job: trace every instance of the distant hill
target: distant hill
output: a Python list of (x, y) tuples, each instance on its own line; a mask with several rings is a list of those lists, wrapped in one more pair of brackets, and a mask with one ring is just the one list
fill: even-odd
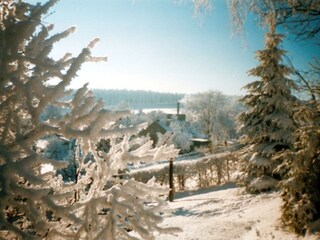
[(92, 90), (97, 99), (102, 98), (106, 104), (106, 108), (114, 108), (127, 105), (131, 109), (136, 109), (157, 108), (176, 108), (177, 102), (183, 98), (186, 94), (176, 93), (169, 93), (149, 91), (139, 90), (116, 90), (96, 89)]

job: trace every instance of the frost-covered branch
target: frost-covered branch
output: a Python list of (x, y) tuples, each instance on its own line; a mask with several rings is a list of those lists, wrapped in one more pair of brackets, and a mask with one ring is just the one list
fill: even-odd
[[(91, 50), (99, 39), (95, 39), (75, 57), (67, 54), (56, 60), (48, 56), (56, 43), (75, 31), (73, 27), (61, 33), (51, 36), (52, 25), (47, 26), (42, 23), (42, 17), (58, 0), (51, 0), (44, 4), (33, 5), (19, 1), (1, 1), (0, 10), (0, 94), (0, 228), (8, 230), (15, 238), (31, 239), (135, 239), (134, 235), (138, 235), (142, 238), (151, 239), (158, 233), (166, 232), (170, 233), (173, 229), (163, 229), (159, 227), (163, 202), (159, 196), (169, 191), (152, 183), (144, 184), (131, 180), (118, 179), (117, 174), (126, 168), (128, 162), (163, 160), (177, 156), (177, 150), (172, 147), (165, 147), (154, 149), (147, 142), (134, 152), (129, 148), (131, 136), (137, 133), (143, 126), (120, 128), (116, 123), (119, 119), (128, 115), (127, 111), (110, 112), (103, 109), (103, 101), (96, 101), (86, 84), (72, 95), (73, 91), (67, 89), (79, 70), (82, 64), (88, 61), (99, 61), (107, 59), (91, 56)], [(96, 144), (104, 138), (109, 139), (112, 144), (109, 152), (99, 153)], [(49, 114), (43, 122), (43, 114), (49, 106), (64, 108), (64, 113), (57, 116)], [(51, 83), (51, 79), (58, 79), (57, 84)]]

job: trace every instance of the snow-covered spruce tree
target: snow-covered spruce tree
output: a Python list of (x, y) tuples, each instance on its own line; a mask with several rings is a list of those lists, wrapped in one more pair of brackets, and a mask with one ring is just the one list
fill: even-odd
[(257, 192), (274, 188), (277, 182), (277, 178), (282, 175), (275, 177), (274, 171), (280, 162), (270, 160), (277, 151), (290, 147), (292, 139), (292, 133), (295, 127), (292, 118), (292, 110), (295, 99), (291, 94), (291, 89), (295, 85), (288, 77), (292, 70), (288, 67), (282, 64), (282, 57), (286, 52), (280, 49), (279, 45), (282, 41), (283, 35), (275, 33), (275, 25), (272, 17), (270, 17), (270, 30), (265, 37), (265, 49), (256, 52), (260, 65), (249, 71), (249, 75), (261, 78), (245, 86), (247, 93), (241, 100), (249, 109), (245, 112), (241, 113), (238, 118), (240, 125), (240, 129), (243, 134), (242, 141), (246, 146), (243, 159), (243, 169), (244, 173), (241, 183), (245, 185), (249, 191)]
[[(49, 32), (54, 26), (45, 26), (40, 20), (58, 0), (51, 0), (44, 4), (33, 5), (20, 1), (0, 0), (0, 148), (0, 239), (153, 239), (156, 233), (169, 232), (173, 229), (163, 229), (157, 224), (162, 221), (159, 215), (163, 202), (159, 195), (169, 192), (151, 182), (147, 184), (116, 178), (119, 169), (124, 168), (127, 162), (148, 161), (170, 158), (178, 154), (174, 147), (164, 147), (150, 150), (152, 143), (148, 142), (134, 151), (129, 151), (128, 142), (130, 135), (139, 131), (139, 127), (116, 128), (114, 122), (129, 113), (125, 111), (119, 112), (104, 111), (102, 101), (97, 102), (86, 86), (78, 90), (70, 101), (62, 101), (67, 95), (73, 92), (66, 89), (82, 64), (87, 61), (98, 61), (104, 59), (92, 57), (90, 51), (97, 41), (92, 41), (76, 58), (69, 54), (58, 60), (54, 60), (49, 55), (55, 43), (69, 35), (75, 28), (71, 28), (63, 32), (50, 36)], [(77, 156), (77, 181), (67, 183), (62, 181), (62, 177), (54, 171), (41, 174), (41, 164), (51, 164), (55, 170), (65, 168), (68, 162), (52, 160), (34, 150), (35, 142), (51, 134), (57, 134), (68, 139), (76, 139), (82, 151)], [(48, 105), (60, 106), (68, 109), (68, 113), (60, 118), (50, 118), (43, 122), (40, 117)], [(111, 147), (108, 153), (99, 154), (95, 151), (97, 142), (102, 138), (111, 139)], [(83, 161), (89, 152), (94, 156), (93, 160)], [(51, 82), (52, 77), (59, 81), (55, 84)], [(120, 137), (121, 141), (115, 142)]]
[(311, 100), (311, 101), (298, 107), (298, 111), (295, 114), (295, 119), (299, 124), (299, 128), (294, 132), (293, 145), (293, 149), (289, 150), (277, 156), (283, 159), (285, 164), (289, 169), (286, 179), (281, 182), (281, 187), (283, 203), (282, 209), (282, 219), (283, 223), (291, 228), (295, 232), (299, 234), (305, 234), (306, 232), (319, 231), (320, 229), (320, 149), (320, 104), (318, 100)]

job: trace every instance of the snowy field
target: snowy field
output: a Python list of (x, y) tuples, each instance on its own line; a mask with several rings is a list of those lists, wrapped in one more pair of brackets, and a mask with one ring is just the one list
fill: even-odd
[[(177, 114), (177, 108), (146, 108), (142, 110), (145, 114), (147, 114), (153, 112), (162, 112), (166, 114)], [(184, 108), (180, 108), (180, 111), (179, 109), (180, 114), (184, 114), (185, 113), (185, 109)], [(135, 110), (136, 114), (137, 113), (141, 110)]]
[(298, 237), (282, 228), (280, 221), (280, 210), (281, 200), (278, 193), (274, 192), (255, 195), (245, 193), (242, 188), (238, 188), (232, 183), (228, 183), (222, 186), (208, 189), (199, 190), (195, 192), (181, 193), (176, 195), (174, 202), (169, 203), (170, 213), (166, 214), (163, 226), (170, 227), (180, 227), (183, 231), (175, 236), (169, 235), (164, 235), (157, 237), (157, 240), (225, 240), (233, 239), (254, 240), (258, 239), (295, 240), (304, 239), (311, 240), (320, 239), (320, 236), (314, 236)]

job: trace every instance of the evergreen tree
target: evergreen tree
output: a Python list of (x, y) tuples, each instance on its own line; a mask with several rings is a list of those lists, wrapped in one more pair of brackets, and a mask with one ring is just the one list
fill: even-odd
[[(58, 60), (51, 59), (50, 53), (55, 43), (68, 36), (75, 28), (70, 29), (52, 36), (49, 33), (53, 26), (47, 26), (40, 20), (58, 0), (51, 0), (44, 4), (33, 5), (19, 1), (0, 0), (0, 207), (0, 229), (7, 229), (10, 234), (0, 238), (25, 239), (138, 239), (153, 239), (156, 232), (166, 232), (171, 230), (158, 227), (161, 218), (158, 213), (162, 208), (163, 202), (159, 195), (169, 191), (156, 185), (151, 180), (147, 185), (131, 180), (124, 180), (115, 177), (121, 169), (125, 168), (127, 163), (168, 159), (177, 155), (177, 151), (171, 147), (151, 148), (152, 143), (147, 142), (139, 148), (129, 152), (129, 140), (131, 135), (139, 131), (141, 127), (116, 128), (114, 122), (130, 113), (126, 111), (113, 112), (104, 110), (102, 101), (97, 102), (86, 85), (77, 91), (71, 100), (63, 100), (68, 95), (73, 94), (67, 88), (82, 64), (87, 61), (98, 61), (104, 59), (92, 57), (90, 51), (97, 41), (92, 41), (76, 58), (68, 54)], [(64, 182), (57, 170), (67, 167), (68, 161), (54, 161), (34, 149), (35, 142), (53, 134), (76, 140), (81, 150), (75, 157), (77, 169), (74, 182)], [(49, 105), (67, 108), (67, 113), (60, 118), (52, 117), (41, 122), (41, 116)], [(109, 138), (112, 146), (107, 153), (96, 153), (96, 143), (103, 138)], [(51, 164), (55, 170), (44, 173), (40, 170), (43, 164)], [(60, 79), (55, 85), (49, 79)], [(86, 160), (88, 152), (92, 155), (92, 159)]]
[(239, 115), (240, 129), (244, 134), (242, 140), (246, 145), (243, 165), (245, 174), (242, 179), (242, 183), (251, 191), (263, 191), (274, 187), (277, 181), (274, 172), (279, 163), (270, 159), (279, 150), (290, 147), (292, 138), (292, 132), (294, 128), (294, 123), (292, 119), (292, 113), (293, 103), (295, 98), (291, 95), (291, 89), (294, 85), (288, 77), (292, 70), (281, 63), (285, 51), (280, 49), (279, 45), (282, 41), (283, 35), (275, 33), (275, 25), (272, 17), (270, 17), (270, 31), (265, 36), (265, 49), (256, 52), (260, 65), (249, 71), (249, 74), (261, 78), (245, 86), (247, 93), (241, 100), (248, 108), (249, 110)]
[(289, 169), (286, 179), (281, 182), (281, 189), (283, 202), (282, 211), (282, 219), (283, 223), (291, 228), (295, 232), (299, 234), (304, 234), (309, 231), (319, 231), (320, 221), (320, 134), (320, 115), (319, 113), (320, 105), (319, 101), (312, 100), (306, 104), (301, 104), (295, 114), (295, 119), (300, 126), (294, 133), (293, 148), (275, 157), (283, 159), (284, 163)]

